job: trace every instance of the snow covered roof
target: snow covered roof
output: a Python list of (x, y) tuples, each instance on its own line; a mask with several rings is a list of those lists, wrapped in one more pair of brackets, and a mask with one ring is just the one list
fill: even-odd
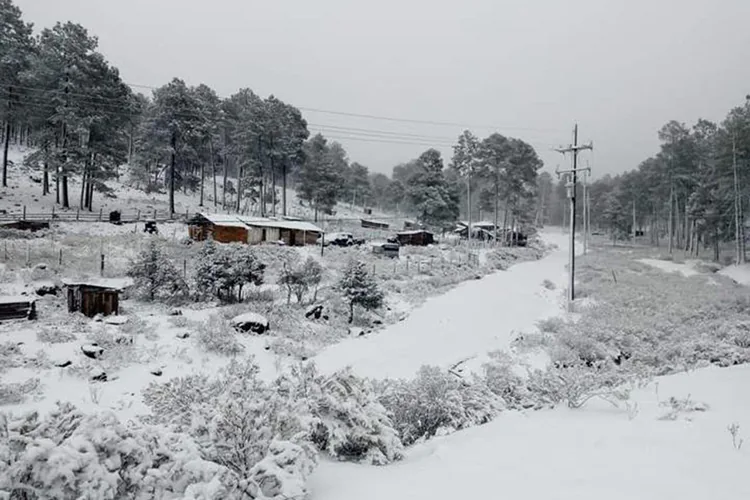
[(28, 296), (0, 296), (0, 304), (28, 303), (33, 302), (36, 300), (34, 297)]
[(76, 285), (90, 286), (120, 290), (132, 286), (133, 282), (131, 278), (94, 278), (90, 279), (84, 279), (80, 280), (68, 279), (63, 279), (62, 281), (65, 286), (78, 286)]
[(412, 235), (426, 233), (431, 233), (430, 231), (422, 229), (418, 230), (415, 230), (401, 231), (396, 234), (403, 235)]
[(238, 220), (243, 221), (247, 226), (281, 228), (285, 229), (301, 231), (317, 232), (320, 233), (324, 232), (321, 228), (309, 222), (304, 221), (284, 220), (265, 218), (240, 217)]
[(236, 215), (224, 214), (216, 214), (200, 213), (199, 215), (205, 218), (215, 225), (218, 225), (232, 227), (240, 227), (245, 228), (246, 226)]

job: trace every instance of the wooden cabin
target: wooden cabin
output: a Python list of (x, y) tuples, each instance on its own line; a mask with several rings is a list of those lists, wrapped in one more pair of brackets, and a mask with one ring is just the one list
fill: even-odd
[(312, 223), (305, 221), (282, 219), (241, 217), (239, 218), (248, 228), (248, 237), (247, 242), (251, 244), (257, 244), (265, 242), (282, 242), (286, 245), (293, 246), (315, 245), (324, 231)]
[(36, 319), (36, 309), (35, 300), (33, 297), (23, 296), (0, 296), (0, 321), (15, 319), (27, 319), (31, 320)]
[(188, 229), (190, 238), (196, 241), (203, 241), (211, 237), (217, 242), (226, 243), (238, 242), (239, 243), (247, 243), (249, 234), (247, 225), (240, 221), (237, 216), (222, 214), (211, 214), (199, 213), (192, 217), (188, 222)]
[(389, 224), (385, 222), (375, 220), (367, 219), (361, 219), (361, 227), (363, 228), (374, 229), (385, 230), (389, 229)]
[(407, 245), (424, 246), (435, 243), (434, 234), (425, 230), (413, 230), (411, 231), (404, 231), (397, 233), (396, 238), (400, 245)]
[(123, 281), (119, 280), (105, 280), (82, 281), (72, 281), (64, 282), (67, 292), (67, 297), (68, 311), (71, 313), (76, 312), (80, 312), (88, 317), (93, 317), (99, 314), (106, 316), (119, 314), (119, 297), (125, 286)]

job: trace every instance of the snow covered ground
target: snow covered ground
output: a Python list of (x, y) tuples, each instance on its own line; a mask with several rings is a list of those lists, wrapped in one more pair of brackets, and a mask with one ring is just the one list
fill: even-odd
[(737, 265), (729, 266), (719, 271), (718, 274), (725, 276), (731, 279), (740, 284), (745, 285), (750, 285), (750, 264), (745, 264), (743, 265)]
[[(429, 299), (401, 322), (393, 325), (373, 336), (351, 338), (334, 345), (315, 357), (315, 361), (321, 371), (330, 373), (348, 366), (358, 375), (375, 378), (411, 378), (422, 365), (429, 364), (446, 367), (465, 360), (476, 361), (492, 350), (507, 349), (516, 334), (533, 328), (537, 321), (562, 313), (561, 291), (565, 284), (568, 257), (566, 235), (560, 232), (548, 231), (542, 237), (548, 243), (558, 245), (557, 249), (539, 261), (518, 264), (505, 271), (498, 271), (479, 280), (466, 282), (442, 295)], [(542, 285), (545, 280), (554, 282), (556, 290), (549, 290)]]
[[(551, 411), (505, 413), (491, 423), (432, 440), (412, 448), (404, 461), (384, 467), (362, 466), (324, 461), (313, 475), (310, 485), (314, 500), (380, 500), (384, 499), (437, 500), (500, 498), (602, 500), (655, 500), (678, 499), (682, 500), (718, 498), (733, 500), (750, 498), (750, 481), (746, 478), (750, 465), (750, 446), (735, 449), (728, 426), (736, 422), (750, 438), (750, 398), (746, 389), (750, 376), (750, 365), (726, 369), (710, 368), (658, 379), (658, 383), (633, 394), (631, 410), (613, 408), (602, 402), (592, 402), (579, 411), (562, 408)], [(708, 411), (679, 412), (674, 420), (659, 420), (670, 412), (662, 404), (671, 397), (708, 404)]]
[(638, 262), (660, 269), (666, 272), (675, 272), (680, 273), (686, 277), (697, 275), (699, 273), (695, 268), (693, 262), (677, 263), (670, 261), (655, 259), (650, 259), (647, 258), (643, 259), (639, 259)]

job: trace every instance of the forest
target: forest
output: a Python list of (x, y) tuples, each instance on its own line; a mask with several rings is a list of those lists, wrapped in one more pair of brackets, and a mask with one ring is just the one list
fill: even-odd
[[(179, 190), (200, 196), (200, 205), (261, 215), (287, 215), (287, 186), (296, 189), (298, 196), (318, 213), (332, 214), (337, 201), (413, 216), (426, 225), (440, 229), (452, 227), (459, 215), (478, 217), (481, 210), (490, 210), (498, 223), (501, 208), (504, 224), (533, 222), (537, 217), (537, 171), (543, 166), (532, 147), (521, 140), (493, 134), (481, 141), (467, 130), (458, 138), (453, 158), (445, 162), (438, 150), (430, 149), (414, 159), (393, 167), (392, 176), (371, 172), (365, 165), (350, 160), (344, 146), (319, 134), (312, 135), (299, 109), (272, 95), (263, 98), (248, 87), (224, 98), (207, 84), (190, 85), (178, 77), (144, 95), (125, 82), (119, 72), (98, 49), (98, 39), (81, 25), (69, 22), (42, 29), (37, 35), (11, 0), (0, 0), (2, 21), (0, 83), (0, 120), (3, 146), (2, 185), (8, 187), (10, 145), (22, 145), (34, 149), (25, 159), (25, 166), (40, 173), (42, 195), (53, 197), (62, 210), (75, 207), (92, 210), (95, 193), (107, 193), (109, 181), (123, 182), (145, 191), (169, 193), (170, 214), (174, 214), (174, 192)], [(70, 193), (69, 178), (81, 179), (81, 193)]]

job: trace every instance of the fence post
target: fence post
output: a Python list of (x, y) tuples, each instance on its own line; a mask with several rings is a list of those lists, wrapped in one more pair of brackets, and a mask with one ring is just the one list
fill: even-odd
[(153, 215), (154, 221), (156, 221), (157, 217), (157, 209), (154, 209), (154, 217)]
[(409, 264), (410, 256), (407, 256), (406, 261), (406, 272), (408, 275), (409, 269)]
[(51, 219), (53, 219), (54, 221), (55, 215), (55, 207), (54, 205), (52, 206)]
[(186, 209), (185, 220), (187, 223), (189, 214), (189, 209)]
[(30, 244), (27, 243), (26, 262), (26, 267), (30, 267)]
[(59, 248), (59, 252), (58, 265), (61, 266), (62, 266), (63, 260), (63, 252), (62, 247), (60, 250)]
[(417, 261), (417, 273), (419, 274), (421, 271), (421, 262), (419, 261)]
[(103, 208), (100, 207), (99, 215), (99, 219), (98, 219), (100, 223), (102, 220), (102, 214)]
[(78, 221), (79, 220), (80, 208), (77, 208), (76, 215), (76, 221)]
[(24, 204), (23, 209), (23, 220), (26, 220), (26, 207)]
[(376, 276), (376, 265), (377, 264), (373, 263), (373, 267), (372, 272), (373, 276)]
[(103, 276), (104, 274), (105, 260), (105, 256), (102, 252), (100, 255), (100, 276), (104, 277)]
[(186, 259), (183, 259), (183, 279), (187, 280), (186, 279), (186, 275), (187, 274), (186, 267)]
[(139, 208), (137, 211), (137, 214), (136, 221), (137, 223), (140, 219), (140, 214), (141, 212)]
[(4, 261), (7, 262), (8, 260), (8, 245), (6, 240), (4, 243)]

